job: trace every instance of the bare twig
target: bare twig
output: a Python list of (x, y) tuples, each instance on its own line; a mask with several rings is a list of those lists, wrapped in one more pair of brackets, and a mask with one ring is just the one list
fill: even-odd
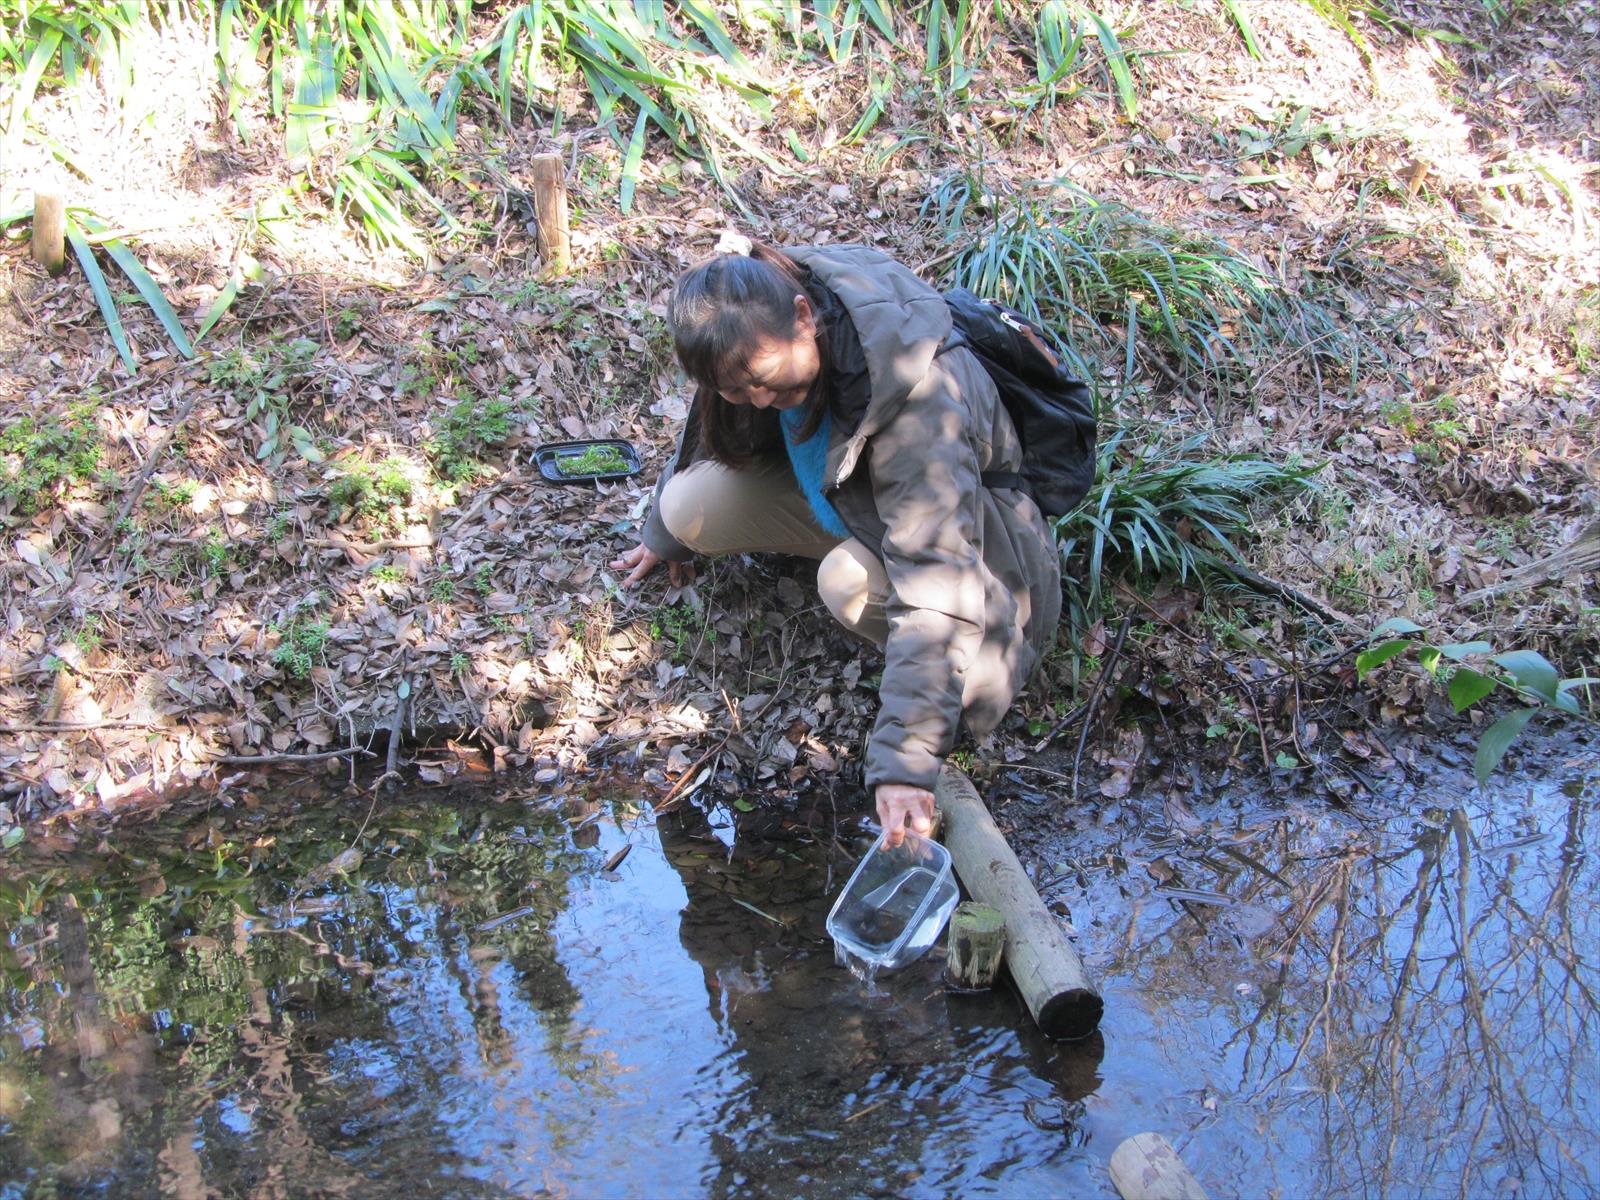
[(1121, 622), (1109, 656), (1098, 677), (1088, 702), (1085, 717), (1074, 757), (1070, 802), (1075, 802), (1078, 794), (1081, 763), (1089, 733), (1093, 725), (1093, 719), (1105, 686), (1119, 661), (1123, 645), (1131, 624), (1131, 618), (1125, 616)]
[[(187, 419), (203, 393), (198, 389), (194, 389), (168, 427), (161, 441), (147, 457), (142, 469), (131, 485), (117, 516), (83, 555), (80, 561), (84, 565), (97, 560), (119, 527), (128, 517), (142, 495), (156, 467), (163, 461), (165, 453), (180, 429), (185, 428)], [(74, 566), (74, 575), (80, 567)]]
[(36, 732), (56, 733), (106, 729), (148, 729), (164, 727), (162, 722), (152, 721), (101, 720), (79, 722), (49, 721), (0, 725), (0, 732), (11, 733)]

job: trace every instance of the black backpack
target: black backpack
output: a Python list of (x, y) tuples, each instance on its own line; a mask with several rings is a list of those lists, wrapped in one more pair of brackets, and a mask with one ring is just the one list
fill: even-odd
[(945, 292), (957, 337), (946, 349), (963, 344), (977, 356), (989, 373), (1022, 441), (1024, 455), (1021, 472), (984, 472), (984, 486), (1020, 488), (1030, 493), (1042, 512), (1055, 518), (1070, 512), (1086, 495), (1095, 477), (1096, 426), (1091, 392), (1063, 368), (1060, 355), (1052, 349), (1048, 335), (1023, 315), (997, 301), (981, 299), (965, 287)]

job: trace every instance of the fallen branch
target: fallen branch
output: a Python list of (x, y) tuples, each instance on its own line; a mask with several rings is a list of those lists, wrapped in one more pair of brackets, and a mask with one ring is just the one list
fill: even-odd
[(315, 549), (341, 549), (352, 561), (353, 565), (365, 566), (365, 560), (380, 554), (397, 550), (434, 549), (438, 543), (431, 537), (425, 540), (395, 539), (386, 539), (370, 543), (359, 543), (336, 537), (322, 538), (306, 538), (304, 544)]
[(0, 725), (0, 732), (11, 733), (40, 732), (52, 733), (59, 732), (72, 732), (105, 729), (148, 729), (165, 727), (161, 722), (117, 720), (101, 720), (80, 722), (49, 721)]
[(1256, 590), (1278, 597), (1332, 624), (1349, 625), (1354, 623), (1352, 618), (1301, 592), (1279, 581), (1272, 579), (1238, 563), (1224, 563), (1222, 568)]
[(313, 762), (354, 755), (376, 756), (373, 752), (362, 747), (348, 747), (330, 751), (295, 754), (244, 755), (221, 755), (206, 761), (232, 765), (246, 764), (253, 765), (263, 765)]
[(1508, 572), (1500, 581), (1457, 597), (1460, 604), (1476, 603), (1519, 588), (1531, 586), (1565, 575), (1578, 575), (1600, 571), (1600, 520), (1591, 524), (1571, 542), (1548, 555)]
[(936, 782), (937, 805), (946, 818), (945, 838), (956, 872), (974, 899), (1001, 912), (1006, 930), (1005, 966), (1041, 1032), (1052, 1038), (1083, 1038), (1096, 1031), (1104, 1006), (1074, 947), (1053, 915), (1049, 912), (973, 786), (965, 775), (946, 763)]

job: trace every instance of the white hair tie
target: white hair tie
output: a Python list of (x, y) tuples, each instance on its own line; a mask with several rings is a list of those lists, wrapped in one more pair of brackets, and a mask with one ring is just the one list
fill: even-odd
[(743, 256), (750, 256), (754, 247), (753, 241), (748, 237), (730, 230), (723, 232), (715, 248), (718, 254), (733, 254)]

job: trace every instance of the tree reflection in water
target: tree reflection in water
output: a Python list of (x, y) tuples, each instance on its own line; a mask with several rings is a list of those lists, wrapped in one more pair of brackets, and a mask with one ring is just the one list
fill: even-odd
[[(1205, 1102), (1184, 1119), (1195, 1136), (1186, 1155), (1214, 1177), (1242, 1179), (1244, 1191), (1280, 1188), (1296, 1194), (1386, 1196), (1577, 1195), (1595, 1192), (1597, 1137), (1590, 1108), (1600, 1086), (1595, 1034), (1599, 879), (1584, 836), (1598, 788), (1580, 780), (1559, 791), (1530, 789), (1522, 805), (1463, 798), (1460, 807), (1338, 832), (1339, 821), (1325, 813), (1256, 821), (1244, 829), (1152, 844), (1190, 885), (1224, 893), (1227, 905), (1136, 905), (1106, 922), (1107, 960), (1100, 969), (1131, 1002), (1169, 1008), (1188, 1032), (1164, 1038), (1150, 1058), (1190, 1057), (1194, 1042), (1215, 1041)], [(1108, 998), (1108, 1026), (1116, 1028), (1127, 1014)]]
[[(0, 1194), (493, 1197), (556, 1193), (720, 1196), (1110, 1194), (1104, 1164), (1120, 1138), (1149, 1128), (1165, 1132), (1212, 1194), (1362, 1196), (1576, 1195), (1595, 1192), (1597, 869), (1584, 844), (1598, 789), (1583, 783), (1411, 816), (1357, 820), (1322, 806), (1219, 802), (1181, 836), (1096, 825), (1062, 896), (1108, 999), (1103, 1042), (1054, 1047), (1038, 1039), (1010, 995), (947, 997), (931, 959), (865, 988), (833, 965), (822, 919), (855, 854), (802, 836), (730, 853), (693, 819), (658, 830), (634, 807), (532, 795), (385, 806), (362, 831), (362, 860), (342, 859), (366, 810), (246, 807), (225, 820), (205, 812), (91, 853), (41, 846), (0, 873)], [(627, 842), (634, 852), (609, 876), (600, 867)]]

